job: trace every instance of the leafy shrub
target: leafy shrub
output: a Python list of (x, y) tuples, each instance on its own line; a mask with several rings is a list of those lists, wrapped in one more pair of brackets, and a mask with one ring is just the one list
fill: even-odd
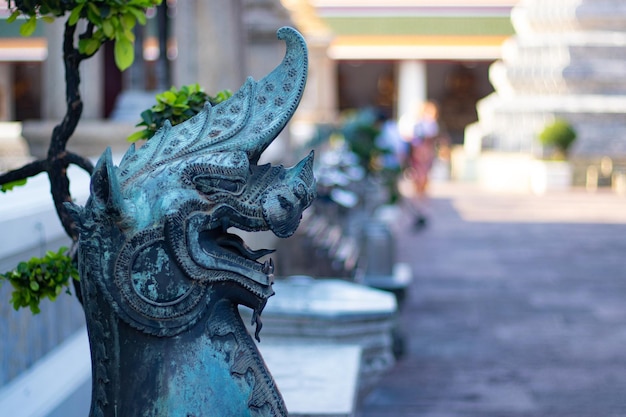
[(42, 0), (36, 1), (15, 0), (7, 2), (12, 13), (6, 21), (11, 22), (21, 15), (26, 18), (20, 27), (20, 35), (29, 36), (33, 34), (36, 28), (38, 17), (48, 22), (69, 12), (68, 24), (74, 26), (81, 19), (86, 19), (89, 26), (88, 31), (80, 37), (78, 45), (81, 53), (91, 57), (106, 40), (114, 40), (114, 56), (116, 64), (121, 70), (128, 68), (134, 60), (134, 48), (135, 36), (132, 31), (137, 22), (145, 26), (146, 20), (145, 9), (161, 4), (162, 0), (133, 0), (129, 1), (109, 0), (92, 1), (82, 0)]
[(69, 295), (69, 288), (70, 278), (79, 280), (79, 274), (70, 257), (66, 255), (67, 248), (63, 247), (56, 252), (48, 251), (43, 258), (32, 257), (28, 262), (20, 262), (15, 270), (0, 274), (0, 284), (5, 280), (10, 282), (14, 289), (10, 302), (16, 311), (21, 307), (29, 307), (34, 314), (40, 313), (39, 303), (44, 297), (54, 301), (64, 288)]
[(557, 156), (564, 159), (567, 155), (569, 149), (576, 139), (577, 135), (575, 130), (569, 122), (563, 119), (558, 119), (549, 124), (540, 132), (539, 137), (540, 142), (545, 146), (550, 147), (556, 150)]
[(173, 87), (171, 89), (156, 95), (157, 104), (146, 110), (141, 113), (141, 122), (136, 126), (145, 126), (143, 130), (136, 132), (128, 137), (129, 141), (134, 142), (141, 139), (149, 139), (162, 127), (166, 120), (169, 120), (173, 126), (181, 123), (199, 113), (202, 109), (207, 101), (213, 105), (217, 104), (228, 99), (233, 94), (228, 90), (221, 91), (215, 96), (209, 96), (197, 83), (195, 84), (182, 86), (179, 90)]

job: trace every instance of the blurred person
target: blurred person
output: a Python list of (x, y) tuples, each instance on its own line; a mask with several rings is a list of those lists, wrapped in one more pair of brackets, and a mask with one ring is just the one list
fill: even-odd
[(423, 227), (426, 223), (426, 217), (425, 213), (427, 198), (426, 192), (429, 184), (429, 175), (437, 155), (437, 147), (442, 144), (438, 143), (443, 139), (439, 122), (439, 110), (437, 104), (431, 101), (425, 101), (412, 121), (401, 120), (401, 132), (405, 141), (410, 144), (410, 150), (404, 175), (411, 181), (413, 201), (412, 208), (416, 211), (415, 227)]

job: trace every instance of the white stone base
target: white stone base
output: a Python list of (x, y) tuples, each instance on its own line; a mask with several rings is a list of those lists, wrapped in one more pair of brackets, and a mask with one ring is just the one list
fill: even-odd
[(335, 344), (322, 345), (302, 344), (273, 344), (261, 343), (259, 347), (261, 354), (283, 397), (290, 417), (350, 417), (354, 415), (358, 390), (361, 347), (357, 345), (344, 345), (340, 346)]
[(508, 153), (490, 152), (482, 154), (477, 160), (477, 180), (480, 185), (489, 191), (504, 192), (525, 193), (529, 191), (530, 177), (530, 169), (533, 159), (530, 155)]
[(549, 191), (563, 191), (568, 189), (572, 186), (573, 170), (571, 164), (566, 161), (552, 161), (536, 160), (531, 162), (530, 171), (530, 188), (533, 193), (538, 194), (543, 194)]
[(476, 156), (469, 156), (460, 149), (456, 149), (452, 159), (452, 169), (456, 180), (475, 182), (482, 188), (494, 192), (527, 193), (542, 194), (553, 191), (562, 191), (571, 187), (573, 183), (573, 168), (568, 162), (558, 161), (549, 161), (537, 160), (531, 154), (499, 152), (484, 152)]
[[(270, 299), (262, 315), (263, 328), (260, 335), (262, 343), (281, 344), (304, 344), (313, 346), (332, 344), (338, 346), (357, 345), (362, 348), (359, 382), (360, 389), (365, 392), (394, 364), (392, 332), (397, 311), (397, 303), (393, 294), (350, 282), (333, 279), (314, 279), (310, 277), (300, 276), (276, 281), (274, 285), (275, 296)], [(240, 308), (245, 323), (250, 323), (250, 309)], [(251, 334), (255, 330), (250, 328)]]

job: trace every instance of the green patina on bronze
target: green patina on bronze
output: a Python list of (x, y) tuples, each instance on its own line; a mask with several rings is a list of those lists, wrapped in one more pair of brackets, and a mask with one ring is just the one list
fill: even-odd
[(302, 96), (307, 74), (307, 50), (302, 36), (291, 28), (281, 28), (277, 35), (287, 43), (286, 55), (279, 66), (259, 82), (249, 79), (231, 98), (213, 107), (208, 105), (195, 117), (174, 127), (168, 124), (139, 149), (132, 145), (116, 167), (109, 150), (100, 158), (92, 178), (91, 195), (85, 206), (68, 205), (79, 226), (79, 270), (92, 354), (93, 391), (90, 417), (134, 416), (139, 417), (264, 416), (287, 416), (286, 408), (273, 380), (238, 314), (238, 304), (252, 309), (258, 339), (261, 312), (272, 293), (273, 261), (258, 261), (272, 250), (251, 250), (240, 237), (226, 231), (232, 227), (251, 232), (269, 230), (280, 237), (287, 237), (296, 231), (303, 211), (311, 204), (315, 194), (312, 153), (292, 168), (258, 164), (259, 158), (292, 116)]

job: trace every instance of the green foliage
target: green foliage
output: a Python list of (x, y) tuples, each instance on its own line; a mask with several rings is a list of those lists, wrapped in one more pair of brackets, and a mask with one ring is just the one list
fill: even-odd
[(379, 171), (380, 167), (379, 160), (382, 155), (390, 151), (380, 148), (376, 143), (376, 139), (380, 133), (380, 129), (377, 125), (377, 118), (375, 113), (371, 108), (354, 112), (346, 113), (343, 123), (340, 130), (350, 150), (358, 157), (360, 165), (368, 172)]
[(17, 186), (22, 186), (26, 184), (27, 183), (27, 179), (21, 179), (15, 181), (9, 182), (5, 184), (0, 185), (0, 191), (4, 193), (8, 191), (10, 191)]
[(21, 307), (29, 307), (33, 314), (38, 314), (40, 310), (39, 306), (41, 299), (46, 298), (54, 301), (64, 288), (69, 295), (69, 281), (70, 277), (76, 280), (80, 279), (78, 273), (71, 259), (67, 254), (67, 248), (63, 247), (56, 252), (48, 251), (43, 258), (32, 258), (27, 262), (20, 262), (15, 270), (0, 274), (0, 284), (5, 280), (10, 282), (14, 289), (10, 302), (16, 311)]
[(38, 0), (9, 0), (9, 6), (12, 10), (12, 14), (7, 21), (12, 22), (20, 15), (26, 17), (20, 28), (21, 35), (29, 36), (35, 31), (38, 17), (48, 22), (69, 12), (68, 24), (76, 25), (79, 20), (85, 19), (93, 29), (80, 36), (78, 46), (79, 52), (89, 56), (93, 55), (106, 40), (115, 40), (114, 53), (116, 65), (122, 70), (128, 68), (133, 62), (134, 58), (133, 47), (135, 40), (133, 29), (137, 23), (144, 25), (146, 21), (145, 9), (161, 4), (162, 0)]
[(576, 132), (570, 123), (563, 119), (558, 119), (549, 124), (540, 132), (539, 137), (540, 142), (545, 146), (554, 148), (560, 155), (560, 157), (565, 158), (570, 147), (574, 142), (577, 136)]
[(137, 126), (144, 126), (145, 129), (134, 133), (127, 138), (129, 141), (134, 142), (141, 139), (149, 139), (162, 127), (166, 120), (169, 120), (173, 126), (181, 123), (199, 113), (202, 109), (207, 101), (213, 106), (228, 99), (233, 94), (228, 90), (221, 91), (215, 96), (210, 96), (197, 84), (183, 86), (178, 90), (174, 87), (162, 93), (156, 95), (157, 104), (146, 110), (141, 113), (142, 121)]
[(369, 107), (364, 109), (352, 110), (344, 113), (341, 124), (330, 133), (331, 138), (336, 132), (345, 143), (350, 151), (357, 156), (359, 165), (372, 177), (378, 179), (387, 189), (390, 203), (395, 203), (400, 196), (396, 185), (398, 176), (401, 172), (399, 167), (389, 166), (383, 163), (384, 157), (393, 153), (391, 149), (379, 146), (378, 139), (381, 133), (381, 119), (377, 112)]

